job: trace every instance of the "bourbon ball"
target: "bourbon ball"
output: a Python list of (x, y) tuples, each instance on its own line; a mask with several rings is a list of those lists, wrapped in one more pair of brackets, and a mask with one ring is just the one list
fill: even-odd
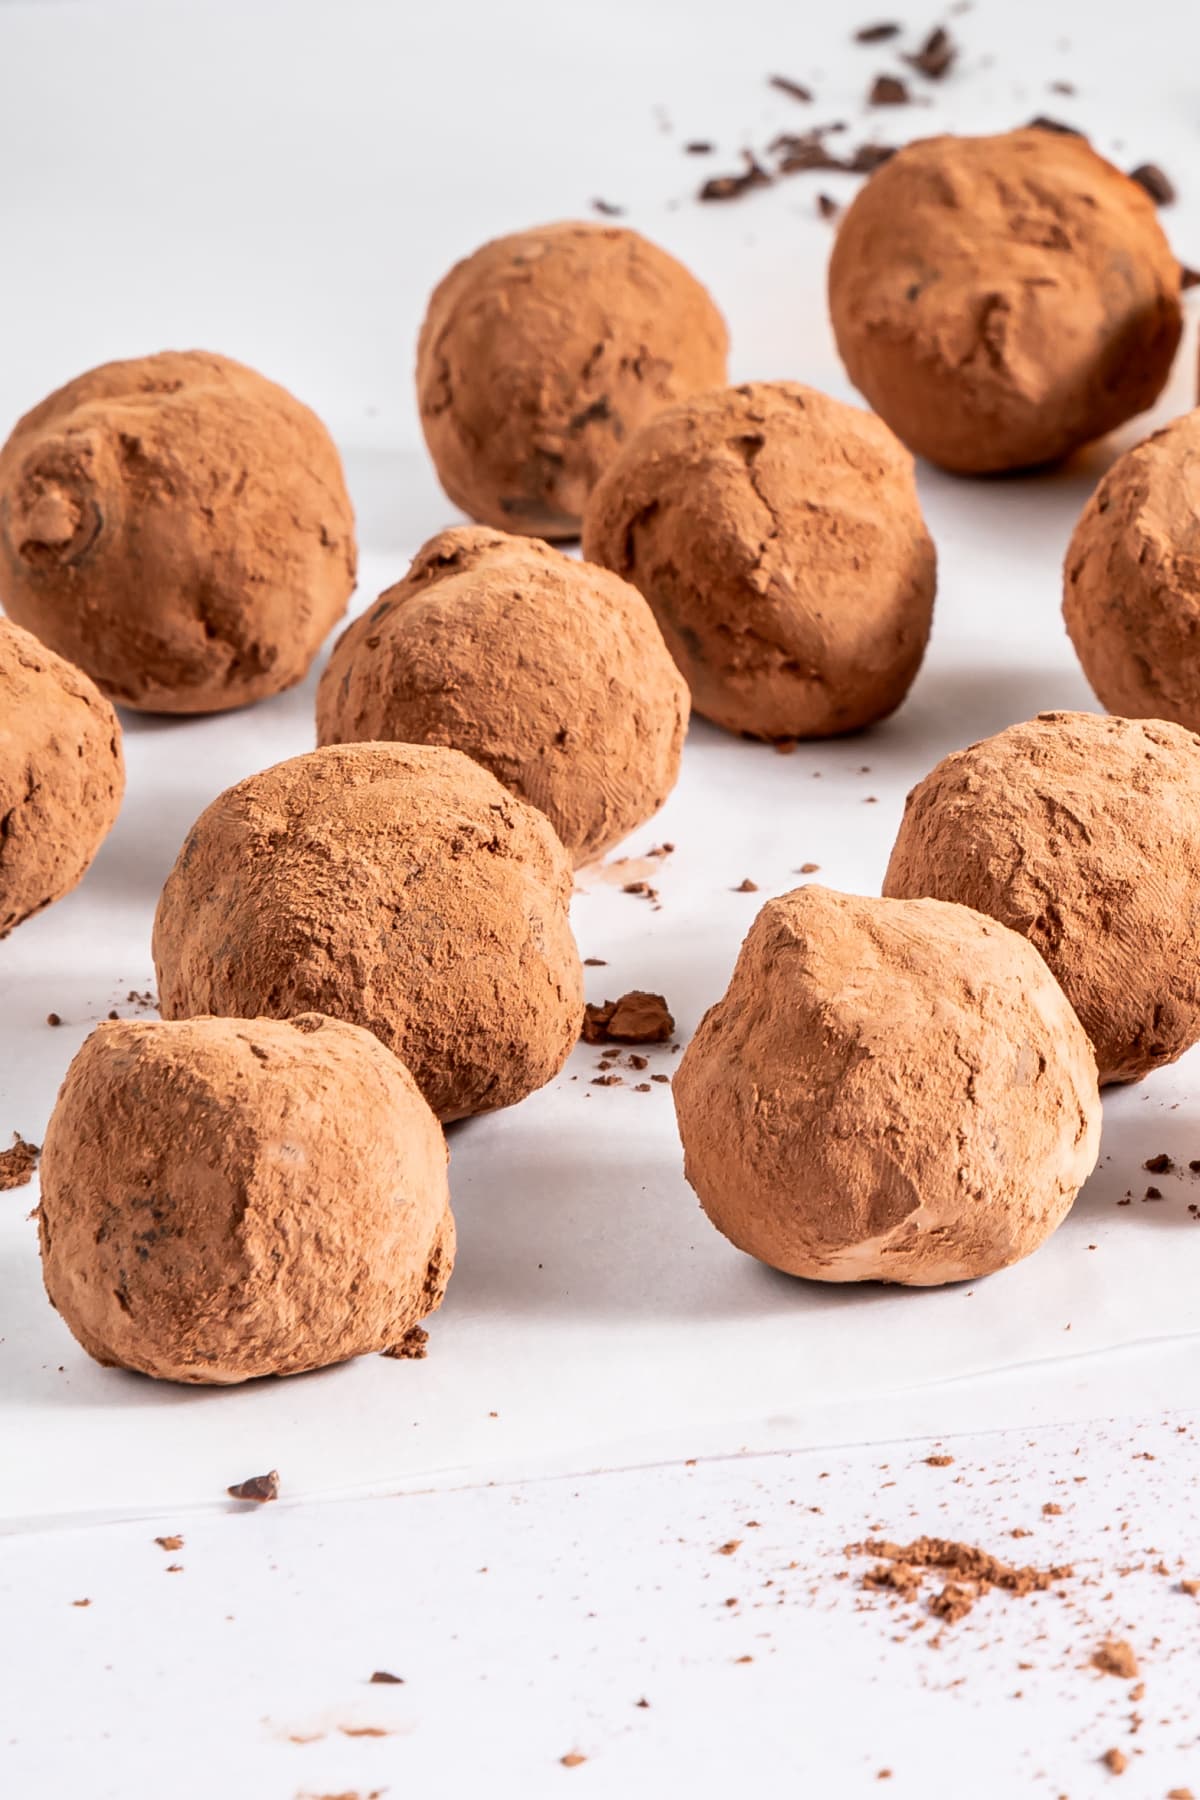
[(402, 743), (323, 747), (252, 776), (218, 796), (191, 830), (159, 900), (152, 941), (162, 1012), (170, 1020), (200, 1015), (283, 1018), (314, 1010), (370, 1029), (404, 1062), (439, 1119), (449, 1120), (510, 1105), (553, 1078), (578, 1036), (583, 1009), (582, 970), (567, 916), (573, 876), (567, 855), (544, 815), (509, 794), (486, 770), (456, 750)]
[(1073, 534), (1065, 565), (1064, 620), (1085, 674), (1104, 707), (1118, 715), (1175, 721), (1193, 731), (1200, 729), (1200, 411), (1192, 411), (1127, 452), (1109, 470), (1086, 505)]
[(936, 552), (921, 517), (910, 456), (880, 420), (797, 383), (775, 381), (710, 391), (662, 412), (631, 439), (594, 489), (585, 520), (583, 553), (635, 584), (649, 601), (674, 659), (688, 681), (695, 710), (729, 730), (765, 739), (826, 737), (857, 730), (891, 713), (905, 696), (920, 666), (930, 629), (936, 580)]
[(1200, 738), (1174, 724), (1059, 712), (1043, 714), (945, 758), (910, 794), (885, 877), (884, 893), (898, 897), (931, 896), (973, 907), (1029, 938), (1059, 981), (1093, 1043), (1102, 1082), (1131, 1081), (1177, 1058), (1200, 1037)]
[(878, 1281), (930, 1286), (985, 1276), (1034, 1252), (1061, 1222), (1098, 1157), (1100, 1108), (1095, 1059), (1072, 1007), (1030, 943), (1004, 926), (957, 904), (855, 897), (810, 885), (766, 903), (745, 940), (727, 994), (705, 1014), (672, 1082), (689, 1179), (711, 1221), (739, 1248), (785, 1273), (829, 1282)]
[(647, 418), (674, 400), (725, 380), (728, 339), (725, 323), (706, 289), (672, 256), (631, 229), (566, 221), (489, 241), (445, 275), (430, 299), (418, 344), (417, 387), (422, 428), (441, 483), (451, 500), (473, 519), (502, 529), (554, 540), (577, 536), (587, 496), (624, 441)]
[(491, 771), (505, 787), (546, 814), (575, 865), (597, 857), (657, 812), (676, 781), (689, 708), (687, 690), (641, 593), (608, 571), (575, 561), (538, 541), (471, 526), (443, 532), (420, 549), (409, 572), (345, 631), (320, 682), (316, 706), (320, 744), (383, 740), (444, 745), (462, 751)]
[(19, 421), (0, 453), (0, 597), (9, 615), (86, 672), (111, 701), (134, 710), (179, 714), (220, 712), (259, 700), (301, 681), (325, 636), (343, 612), (355, 579), (354, 521), (337, 452), (321, 420), (281, 387), (228, 358), (201, 352), (166, 353), (100, 366), (56, 391)]
[(928, 138), (901, 149), (873, 174), (842, 218), (829, 267), (829, 297), (838, 349), (853, 383), (911, 449), (951, 471), (975, 475), (1048, 463), (1107, 433), (1152, 405), (1166, 381), (1181, 334), (1180, 271), (1146, 191), (1096, 153), (1082, 136), (1029, 127), (994, 136)]
[(48, 1296), (80, 1344), (100, 1362), (179, 1382), (229, 1384), (267, 1375), (290, 1375), (393, 1346), (440, 1303), (454, 1260), (444, 1135), (408, 1072), (374, 1036), (356, 1027), (310, 1013), (287, 1021), (201, 1018), (177, 1023), (126, 1020), (99, 1025), (72, 1062), (49, 1124), (41, 1161), (40, 1242)]
[(85, 675), (20, 627), (0, 617), (0, 938), (77, 886), (116, 819), (124, 791), (125, 775), (120, 729), (114, 710)]

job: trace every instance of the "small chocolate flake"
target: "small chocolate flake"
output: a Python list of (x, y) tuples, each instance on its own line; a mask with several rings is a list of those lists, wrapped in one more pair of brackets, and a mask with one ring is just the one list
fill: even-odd
[(369, 1678), (370, 1684), (402, 1685), (406, 1679), (386, 1670), (375, 1670)]
[(712, 142), (705, 140), (693, 140), (684, 144), (683, 149), (685, 154), (692, 155), (704, 155), (711, 154), (716, 147)]
[(727, 1541), (718, 1547), (717, 1554), (724, 1556), (729, 1556), (735, 1553), (741, 1543), (741, 1539), (732, 1539)]
[(598, 214), (605, 217), (619, 217), (624, 215), (626, 208), (608, 201), (602, 198), (593, 198), (590, 203), (593, 210)]
[[(819, 193), (816, 198), (816, 204), (819, 216), (826, 220), (831, 220), (838, 216), (841, 209), (838, 201), (825, 193)], [(776, 749), (781, 753), (789, 753), (796, 748), (797, 740), (791, 739), (777, 740)]]
[(572, 1768), (582, 1765), (587, 1760), (585, 1755), (576, 1751), (570, 1751), (559, 1758), (563, 1767)]
[(908, 105), (913, 102), (906, 83), (902, 79), (888, 74), (884, 74), (876, 77), (867, 95), (867, 105), (874, 106)]
[(72, 1606), (78, 1608), (84, 1608), (89, 1607), (92, 1603), (91, 1598), (83, 1598), (72, 1601)]
[(593, 967), (600, 967), (607, 966), (606, 959), (601, 959), (597, 957), (588, 957), (583, 959), (584, 966)]
[(669, 1083), (670, 1077), (664, 1073), (654, 1073), (651, 1078), (652, 1082), (662, 1084)]
[(867, 45), (888, 41), (900, 35), (902, 28), (897, 22), (880, 22), (859, 28), (853, 35), (853, 41)]
[(1173, 204), (1177, 197), (1176, 189), (1168, 176), (1157, 164), (1148, 163), (1137, 166), (1130, 173), (1130, 179), (1140, 185), (1157, 206), (1167, 206)]
[(227, 1488), (227, 1493), (234, 1499), (261, 1504), (273, 1501), (277, 1498), (280, 1490), (280, 1479), (277, 1471), (273, 1470), (266, 1474), (252, 1477)]
[(770, 184), (773, 178), (750, 151), (743, 152), (746, 167), (741, 174), (711, 177), (702, 185), (698, 196), (701, 201), (721, 201), (738, 198), (753, 188)]
[(596, 1076), (592, 1078), (592, 1085), (604, 1086), (623, 1085), (623, 1077), (618, 1074), (614, 1074), (610, 1073)]
[(784, 76), (772, 75), (768, 79), (769, 85), (798, 101), (806, 103), (812, 102), (814, 98), (812, 91), (802, 84)]
[(958, 54), (956, 46), (945, 27), (936, 27), (929, 35), (918, 52), (904, 57), (908, 64), (931, 80), (940, 80), (947, 74)]

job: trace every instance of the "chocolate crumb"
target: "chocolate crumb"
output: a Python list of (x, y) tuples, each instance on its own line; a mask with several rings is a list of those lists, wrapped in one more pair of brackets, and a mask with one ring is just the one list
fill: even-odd
[(867, 95), (867, 105), (874, 106), (907, 105), (913, 102), (905, 81), (892, 75), (883, 74), (876, 77)]
[(185, 1542), (181, 1535), (173, 1534), (154, 1538), (155, 1543), (165, 1551), (170, 1552), (175, 1552), (181, 1549)]
[(683, 149), (685, 154), (694, 155), (704, 155), (711, 154), (716, 146), (709, 140), (693, 140), (684, 144)]
[(1128, 1758), (1119, 1748), (1113, 1747), (1106, 1751), (1100, 1759), (1101, 1763), (1113, 1774), (1122, 1774), (1128, 1766)]
[(53, 1011), (46, 1015), (46, 1024), (51, 1027), (58, 1027), (62, 1025), (62, 1017)]
[[(816, 200), (817, 209), (821, 219), (830, 220), (838, 216), (841, 209), (839, 203), (832, 197), (824, 193), (818, 193)], [(778, 753), (790, 753), (795, 750), (797, 743), (795, 739), (777, 740), (775, 747)]]
[(634, 1092), (647, 1092), (651, 1091), (650, 1082), (642, 1082), (634, 1085)]
[(593, 1044), (611, 1042), (626, 1044), (658, 1043), (668, 1041), (674, 1029), (674, 1020), (662, 995), (633, 989), (615, 1001), (606, 1000), (600, 1005), (589, 1004), (585, 1006), (581, 1036), (585, 1043)]
[(40, 1147), (25, 1140), (15, 1131), (11, 1147), (0, 1152), (0, 1191), (7, 1191), (28, 1184), (34, 1172), (40, 1152)]
[(572, 1751), (565, 1754), (559, 1759), (563, 1767), (572, 1768), (579, 1766), (586, 1762), (586, 1756), (576, 1751)]
[(908, 64), (930, 79), (940, 80), (947, 74), (958, 54), (956, 46), (945, 27), (936, 27), (931, 32), (918, 52), (904, 57)]
[(595, 957), (588, 957), (583, 959), (584, 966), (591, 967), (598, 967), (607, 966), (606, 960)]
[(724, 1556), (730, 1556), (740, 1547), (742, 1540), (738, 1539), (731, 1539), (724, 1543), (718, 1547), (717, 1554)]
[(90, 1598), (83, 1598), (72, 1601), (72, 1606), (78, 1608), (84, 1608), (89, 1607), (92, 1603)]
[(1144, 1170), (1151, 1173), (1165, 1173), (1173, 1171), (1175, 1165), (1170, 1156), (1165, 1153), (1160, 1153), (1146, 1160), (1143, 1164)]
[(266, 1474), (252, 1477), (227, 1488), (227, 1493), (234, 1499), (261, 1504), (273, 1501), (277, 1498), (280, 1490), (280, 1479), (277, 1471), (273, 1470)]
[(401, 1360), (423, 1360), (427, 1357), (428, 1332), (419, 1325), (414, 1325), (407, 1330), (402, 1338), (395, 1344), (384, 1349), (381, 1353), (384, 1357)]
[(404, 1678), (385, 1670), (375, 1670), (369, 1678), (370, 1684), (393, 1684), (400, 1685), (404, 1684)]
[(755, 187), (770, 184), (772, 177), (762, 166), (751, 152), (745, 150), (743, 154), (746, 167), (740, 174), (716, 176), (706, 181), (699, 191), (699, 200), (704, 201), (721, 201), (738, 198)]
[(111, 1009), (107, 1014), (107, 1020), (111, 1022), (119, 1020), (120, 1015), (116, 1009)]
[(1091, 1665), (1101, 1672), (1125, 1680), (1135, 1680), (1139, 1671), (1135, 1654), (1130, 1644), (1125, 1640), (1109, 1638), (1104, 1640), (1091, 1657)]
[(807, 862), (799, 866), (798, 873), (805, 874), (809, 874), (819, 872), (820, 866), (814, 862)]
[(1168, 176), (1157, 164), (1147, 163), (1138, 166), (1130, 171), (1130, 179), (1140, 185), (1158, 207), (1172, 204), (1177, 198), (1176, 189)]
[(758, 884), (746, 876), (732, 891), (740, 893), (750, 893), (759, 891)]
[(944, 1467), (952, 1465), (955, 1459), (951, 1454), (931, 1454), (924, 1459), (929, 1466), (936, 1467)]
[(900, 35), (902, 27), (896, 22), (881, 22), (859, 28), (853, 35), (853, 41), (862, 44), (873, 44), (890, 40)]
[(1186, 1595), (1193, 1597), (1200, 1597), (1200, 1580), (1190, 1579), (1183, 1579), (1180, 1583), (1180, 1591)]
[(592, 1078), (592, 1085), (604, 1086), (623, 1085), (623, 1077), (618, 1074), (601, 1074)]
[(670, 1079), (668, 1075), (664, 1073), (657, 1073), (651, 1076), (651, 1080), (656, 1083), (668, 1083)]
[(1163, 1197), (1161, 1190), (1154, 1186), (1148, 1186), (1144, 1195), (1144, 1200), (1151, 1201), (1161, 1200)]
[(593, 198), (590, 203), (593, 210), (598, 214), (604, 217), (619, 217), (624, 215), (626, 208), (622, 206), (609, 202), (602, 198)]
[(771, 75), (768, 79), (769, 85), (799, 101), (807, 103), (812, 102), (814, 96), (811, 90), (804, 85), (789, 78), (777, 75)]

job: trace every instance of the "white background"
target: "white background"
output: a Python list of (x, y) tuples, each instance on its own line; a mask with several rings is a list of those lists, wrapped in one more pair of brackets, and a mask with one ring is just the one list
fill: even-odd
[[(381, 1362), (222, 1395), (164, 1389), (90, 1366), (42, 1299), (25, 1188), (0, 1209), (0, 1576), (9, 1637), (3, 1792), (134, 1797), (468, 1791), (725, 1792), (732, 1782), (829, 1794), (1098, 1794), (1113, 1781), (1095, 1759), (1112, 1743), (1139, 1750), (1121, 1793), (1200, 1787), (1200, 1756), (1184, 1705), (1199, 1616), (1174, 1579), (1190, 1538), (1195, 1461), (1180, 1409), (1200, 1405), (1196, 1331), (1200, 1181), (1159, 1178), (1166, 1200), (1143, 1204), (1146, 1156), (1200, 1157), (1195, 1058), (1107, 1101), (1102, 1165), (1066, 1226), (1034, 1260), (976, 1288), (929, 1295), (808, 1289), (756, 1268), (710, 1231), (682, 1180), (668, 1090), (593, 1089), (594, 1051), (523, 1107), (451, 1134), (461, 1259), (423, 1364)], [(863, 113), (865, 87), (896, 58), (847, 41), (871, 10), (775, 4), (565, 5), (37, 5), (0, 3), (0, 147), (3, 151), (0, 429), (70, 374), (110, 357), (199, 344), (243, 358), (294, 389), (326, 418), (345, 455), (362, 540), (360, 606), (401, 573), (413, 548), (453, 517), (424, 459), (410, 390), (413, 345), (427, 290), (455, 257), (494, 233), (612, 202), (708, 281), (732, 324), (734, 378), (793, 376), (850, 399), (826, 326), (818, 190), (848, 196), (849, 178), (801, 175), (728, 208), (695, 204), (698, 181), (777, 132), (844, 117), (848, 141), (1007, 126), (1044, 110), (1083, 125), (1118, 162), (1162, 161), (1181, 191), (1164, 220), (1183, 259), (1200, 264), (1200, 27), (1176, 5), (981, 4), (951, 22), (964, 56), (927, 111)], [(1046, 707), (1091, 704), (1058, 620), (1060, 560), (1076, 514), (1102, 469), (1142, 423), (1053, 476), (967, 485), (921, 470), (922, 498), (941, 555), (938, 613), (928, 662), (905, 709), (870, 737), (779, 756), (694, 725), (677, 794), (626, 853), (672, 839), (658, 914), (597, 872), (583, 877), (574, 917), (584, 955), (605, 956), (590, 997), (642, 984), (666, 992), (685, 1035), (722, 986), (755, 907), (813, 860), (831, 885), (876, 892), (906, 788), (947, 750)], [(0, 1130), (40, 1139), (65, 1064), (94, 1021), (151, 982), (148, 927), (158, 889), (191, 819), (227, 782), (312, 744), (312, 683), (248, 714), (190, 723), (127, 719), (130, 795), (84, 887), (0, 946)], [(873, 1522), (895, 1536), (942, 1529), (1006, 1554), (1087, 1564), (1083, 1598), (1064, 1610), (994, 1597), (924, 1662), (829, 1572)], [(1121, 1683), (1080, 1671), (1099, 1635), (1130, 1620), (1149, 1672), (1144, 1726), (1131, 1738)], [(754, 1666), (741, 1666), (751, 1587), (800, 1562)], [(259, 1516), (228, 1516), (224, 1485), (270, 1465), (281, 1469), (285, 1500)], [(1160, 418), (1193, 403), (1196, 346), (1191, 328)], [(711, 1561), (752, 1503), (753, 1566)], [(922, 1463), (933, 1435), (985, 1430), (942, 1472)], [(1050, 1526), (1037, 1523), (1053, 1485), (1087, 1473), (1086, 1494)], [(811, 83), (819, 102), (807, 109), (766, 87), (771, 71)], [(1110, 1584), (1152, 1544), (1173, 1572)], [(1109, 1542), (1116, 1504), (1128, 1506), (1137, 1557)], [(362, 1688), (370, 1668), (404, 1662), (405, 1688)], [(1075, 1422), (1177, 1410), (1145, 1430)], [(175, 1529), (187, 1539), (177, 1576), (152, 1538)], [(820, 1527), (795, 1521), (824, 1470)], [(691, 136), (720, 143), (712, 160), (681, 154)], [(1028, 1521), (1036, 1539), (1005, 1549), (1004, 1531)], [(938, 19), (912, 13), (909, 42)], [(395, 1735), (347, 1738), (357, 1722)]]

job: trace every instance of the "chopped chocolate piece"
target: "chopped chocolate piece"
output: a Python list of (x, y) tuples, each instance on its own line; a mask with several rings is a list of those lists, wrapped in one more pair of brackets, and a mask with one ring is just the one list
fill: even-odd
[(386, 1357), (399, 1360), (422, 1360), (427, 1356), (428, 1332), (420, 1326), (414, 1325), (408, 1329), (397, 1343), (384, 1349), (381, 1354)]
[(873, 106), (906, 105), (912, 103), (912, 98), (905, 82), (901, 78), (886, 74), (876, 76), (867, 97), (867, 104)]
[(654, 1073), (651, 1078), (653, 1082), (662, 1084), (669, 1083), (670, 1077), (664, 1073)]
[(14, 1132), (12, 1146), (0, 1153), (0, 1191), (7, 1191), (27, 1184), (32, 1178), (40, 1151), (39, 1147), (23, 1139), (19, 1133)]
[(391, 1684), (402, 1685), (406, 1679), (388, 1671), (382, 1670), (375, 1670), (369, 1678), (370, 1684)]
[(684, 144), (683, 149), (686, 155), (704, 155), (711, 154), (716, 147), (711, 141), (703, 140), (693, 140)]
[(1176, 190), (1168, 175), (1157, 165), (1148, 163), (1137, 166), (1130, 173), (1130, 179), (1138, 183), (1157, 205), (1164, 206), (1172, 204), (1177, 198)]
[(769, 85), (799, 101), (807, 103), (812, 101), (814, 97), (812, 91), (802, 84), (783, 76), (773, 75), (768, 77)]
[(769, 144), (769, 151), (778, 157), (778, 173), (785, 174), (817, 170), (840, 170), (849, 166), (828, 149), (824, 141), (825, 134), (842, 128), (836, 125), (816, 128), (802, 134), (782, 133)]
[(957, 56), (957, 48), (945, 27), (936, 27), (929, 35), (918, 52), (904, 57), (911, 66), (930, 79), (939, 80), (945, 76)]
[(750, 151), (743, 152), (746, 167), (741, 174), (712, 177), (702, 185), (698, 196), (701, 201), (720, 201), (739, 197), (753, 188), (771, 183), (772, 177), (761, 165)]
[(854, 41), (861, 44), (873, 44), (890, 40), (900, 35), (902, 28), (897, 22), (881, 22), (859, 28), (854, 34)]
[(609, 1073), (598, 1075), (592, 1078), (592, 1085), (606, 1086), (623, 1085), (623, 1078), (620, 1074)]
[(1029, 121), (1029, 129), (1039, 129), (1063, 135), (1082, 137), (1086, 135), (1078, 128), (1045, 115), (1037, 115)]
[(1144, 1199), (1148, 1201), (1154, 1201), (1161, 1200), (1163, 1197), (1161, 1190), (1154, 1186), (1148, 1186), (1145, 1192)]
[(609, 202), (601, 198), (593, 198), (590, 203), (593, 210), (600, 215), (606, 217), (622, 217), (626, 211), (625, 207)]
[(572, 1768), (579, 1766), (586, 1762), (586, 1756), (579, 1752), (574, 1751), (564, 1754), (559, 1760), (563, 1767)]
[(641, 1071), (647, 1068), (649, 1060), (646, 1056), (634, 1053), (631, 1053), (627, 1059), (628, 1065), (635, 1070)]
[(1148, 1172), (1158, 1174), (1172, 1172), (1175, 1166), (1173, 1161), (1167, 1153), (1159, 1153), (1144, 1161), (1143, 1168)]
[(674, 1030), (674, 1021), (663, 996), (634, 989), (615, 1001), (606, 1000), (602, 1005), (586, 1005), (581, 1037), (586, 1044), (610, 1042), (633, 1044), (665, 1042)]
[(639, 1092), (647, 1092), (651, 1091), (650, 1082), (642, 1082), (635, 1085), (634, 1091)]
[(280, 1490), (280, 1479), (277, 1471), (273, 1470), (266, 1474), (252, 1477), (229, 1487), (226, 1492), (234, 1499), (261, 1504), (273, 1501), (277, 1498)]

